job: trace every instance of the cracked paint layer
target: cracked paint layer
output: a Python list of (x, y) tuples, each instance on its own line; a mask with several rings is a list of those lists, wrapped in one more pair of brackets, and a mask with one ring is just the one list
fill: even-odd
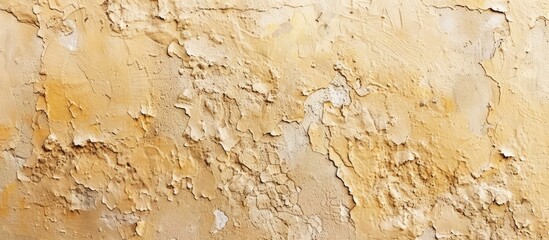
[(264, 1), (74, 0), (8, 0), (0, 2), (0, 86), (3, 91), (0, 100), (0, 234), (9, 239), (380, 239), (545, 239), (549, 230), (549, 196), (547, 160), (549, 149), (549, 130), (544, 126), (549, 116), (549, 83), (546, 71), (549, 7), (543, 1), (455, 0), (383, 1), (268, 0)]

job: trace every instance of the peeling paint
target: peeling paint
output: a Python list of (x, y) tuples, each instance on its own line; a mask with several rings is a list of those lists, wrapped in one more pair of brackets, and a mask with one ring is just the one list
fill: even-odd
[(549, 118), (549, 86), (546, 63), (549, 10), (544, 1), (480, 1), (474, 0), (368, 1), (278, 0), (256, 1), (170, 1), (166, 0), (30, 1), (2, 1), (0, 11), (0, 86), (4, 93), (0, 98), (0, 233), (10, 239), (79, 239), (86, 238), (117, 239), (446, 239), (544, 239), (549, 229), (547, 152), (549, 131), (544, 122)]

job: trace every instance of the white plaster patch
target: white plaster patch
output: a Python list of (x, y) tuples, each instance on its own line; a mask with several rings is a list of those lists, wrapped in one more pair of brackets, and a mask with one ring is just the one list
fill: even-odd
[(78, 47), (78, 34), (76, 30), (76, 26), (74, 21), (67, 20), (63, 22), (63, 23), (73, 31), (70, 34), (62, 36), (59, 37), (59, 42), (67, 49), (71, 51), (76, 51)]
[(214, 213), (215, 219), (215, 223), (213, 233), (216, 233), (224, 228), (229, 219), (226, 214), (222, 211), (218, 209), (215, 209), (213, 213)]
[(501, 155), (505, 157), (506, 158), (511, 158), (515, 157), (516, 154), (514, 153), (513, 149), (506, 147), (501, 147), (500, 150)]

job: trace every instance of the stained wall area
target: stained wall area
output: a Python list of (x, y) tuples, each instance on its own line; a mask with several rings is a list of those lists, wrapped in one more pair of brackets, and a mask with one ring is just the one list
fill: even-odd
[(460, 0), (226, 0), (1, 0), (0, 10), (0, 235), (12, 239), (546, 239), (549, 233), (549, 75), (549, 6), (546, 1)]

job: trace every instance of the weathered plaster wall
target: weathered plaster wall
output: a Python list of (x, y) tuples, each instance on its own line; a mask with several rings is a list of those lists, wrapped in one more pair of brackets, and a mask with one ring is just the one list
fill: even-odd
[(546, 1), (360, 0), (341, 1), (323, 0), (193, 0), (1, 0), (0, 15), (0, 235), (8, 239), (478, 239), (543, 239), (549, 236), (549, 96), (549, 26), (549, 6)]

